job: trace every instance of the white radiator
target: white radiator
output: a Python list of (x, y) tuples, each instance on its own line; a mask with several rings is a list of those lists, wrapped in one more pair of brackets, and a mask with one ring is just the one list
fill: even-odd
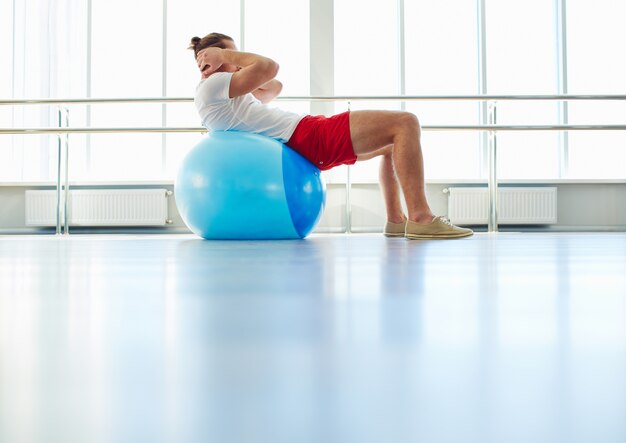
[[(105, 190), (70, 190), (68, 204), (69, 226), (161, 226), (166, 224), (168, 218), (167, 189), (107, 189)], [(56, 226), (56, 191), (28, 190), (25, 197), (26, 205), (26, 226)]]
[[(498, 224), (557, 224), (557, 187), (501, 187), (498, 191)], [(448, 217), (453, 224), (488, 224), (489, 199), (488, 188), (452, 187), (448, 189), (450, 193), (448, 204)]]

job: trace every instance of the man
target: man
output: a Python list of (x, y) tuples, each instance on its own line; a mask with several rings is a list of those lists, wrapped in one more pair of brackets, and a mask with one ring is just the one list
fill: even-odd
[[(391, 237), (405, 236), (410, 239), (457, 238), (473, 235), (471, 230), (455, 226), (443, 217), (434, 215), (429, 207), (425, 193), (422, 151), (420, 141), (421, 129), (417, 119), (412, 113), (392, 111), (351, 111), (329, 117), (319, 116), (304, 116), (266, 106), (282, 90), (282, 84), (275, 79), (280, 66), (271, 59), (255, 54), (238, 51), (233, 39), (223, 34), (211, 33), (203, 38), (193, 37), (191, 43), (202, 78), (196, 90), (195, 103), (204, 125), (208, 130), (236, 130), (256, 133), (277, 139), (294, 149), (323, 171), (344, 164), (349, 164), (381, 156), (380, 182), (386, 206), (387, 218), (384, 234)], [(402, 189), (408, 211), (408, 217), (404, 214), (400, 199), (400, 189)]]

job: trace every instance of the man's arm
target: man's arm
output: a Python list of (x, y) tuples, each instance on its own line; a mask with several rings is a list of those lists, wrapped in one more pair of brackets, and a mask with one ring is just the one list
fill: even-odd
[(275, 79), (271, 80), (254, 91), (252, 93), (256, 98), (264, 104), (271, 102), (275, 97), (279, 95), (282, 90), (283, 86), (281, 82)]
[[(275, 78), (279, 68), (277, 63), (266, 57), (255, 54), (214, 47), (210, 47), (203, 50), (198, 53), (197, 60), (198, 66), (202, 73), (203, 79), (217, 71), (234, 72), (230, 84), (229, 95), (231, 98), (243, 95), (261, 88)], [(232, 66), (240, 68), (235, 68), (231, 70)], [(225, 69), (228, 65), (229, 69)]]

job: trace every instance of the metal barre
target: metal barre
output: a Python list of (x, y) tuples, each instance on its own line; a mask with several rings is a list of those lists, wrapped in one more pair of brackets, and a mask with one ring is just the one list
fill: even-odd
[[(418, 96), (414, 95), (398, 96), (294, 96), (276, 97), (276, 101), (446, 101), (450, 100), (459, 101), (544, 101), (607, 100), (626, 100), (626, 95), (569, 95), (469, 95), (447, 96)], [(59, 104), (82, 104), (105, 103), (170, 103), (193, 102), (193, 98), (187, 97), (156, 97), (154, 98), (118, 98), (42, 99), (0, 100), (0, 105), (31, 105), (46, 104), (50, 105)]]
[[(0, 128), (0, 135), (17, 134), (88, 134), (121, 133), (178, 133), (209, 132), (206, 128), (200, 127), (130, 127), (126, 128), (114, 127), (109, 128), (103, 127), (84, 128)], [(420, 127), (424, 130), (435, 131), (555, 131), (575, 131), (626, 130), (626, 124), (618, 125), (475, 125), (435, 126), (429, 125)]]

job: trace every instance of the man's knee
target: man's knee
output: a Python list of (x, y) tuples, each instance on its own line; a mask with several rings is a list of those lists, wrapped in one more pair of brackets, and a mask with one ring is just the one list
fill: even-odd
[(418, 118), (413, 113), (407, 112), (401, 112), (398, 118), (398, 128), (403, 131), (418, 132), (420, 131), (420, 124)]
[(419, 130), (420, 126), (419, 120), (415, 114), (408, 112), (404, 112), (403, 115), (404, 124), (409, 127), (414, 128)]

